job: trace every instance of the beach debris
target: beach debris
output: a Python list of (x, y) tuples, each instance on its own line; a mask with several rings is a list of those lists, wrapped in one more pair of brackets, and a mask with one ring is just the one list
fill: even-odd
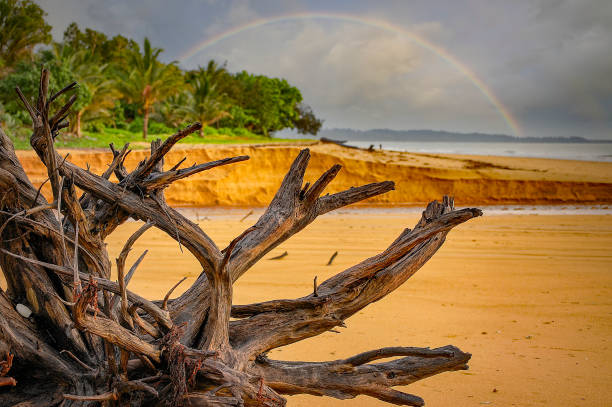
[(330, 139), (325, 137), (321, 137), (320, 140), (321, 143), (335, 144), (345, 148), (353, 149), (362, 150), (362, 148), (356, 146), (346, 145), (347, 141), (345, 140), (338, 140)]
[(255, 211), (251, 210), (242, 218), (241, 218), (240, 222), (242, 222), (254, 213), (254, 212)]
[(336, 140), (324, 137), (321, 137), (320, 140), (323, 143), (330, 143), (337, 144), (341, 145), (346, 143), (348, 141), (346, 140)]
[[(286, 241), (322, 215), (395, 189), (392, 181), (375, 182), (328, 194), (324, 192), (342, 168), (336, 163), (306, 187), (302, 187), (312, 153), (306, 148), (300, 151), (287, 172), (275, 196), (257, 224), (243, 231), (222, 251), (200, 226), (169, 206), (163, 192), (176, 181), (213, 168), (247, 160), (247, 156), (232, 157), (164, 172), (164, 160), (177, 142), (205, 127), (197, 122), (164, 139), (152, 141), (150, 153), (130, 171), (122, 165), (128, 148), (114, 150), (111, 164), (101, 177), (60, 158), (52, 139), (69, 124), (65, 120), (77, 98), (73, 94), (62, 107), (52, 103), (76, 86), (76, 82), (49, 95), (50, 71), (42, 67), (37, 99), (16, 90), (34, 125), (29, 142), (46, 170), (53, 195), (52, 207), (36, 198), (37, 192), (20, 165), (9, 136), (0, 131), (0, 225), (4, 225), (0, 242), (0, 263), (11, 265), (0, 270), (17, 296), (0, 295), (0, 353), (14, 348), (19, 361), (19, 386), (2, 392), (1, 405), (26, 404), (76, 404), (98, 402), (139, 407), (162, 404), (177, 407), (187, 405), (286, 406), (283, 393), (303, 393), (344, 399), (365, 395), (396, 405), (423, 406), (424, 400), (396, 388), (442, 372), (465, 370), (471, 355), (450, 344), (436, 349), (396, 346), (374, 349), (344, 358), (320, 362), (270, 361), (266, 355), (275, 349), (345, 327), (345, 320), (400, 287), (440, 248), (451, 229), (483, 213), (477, 208), (455, 209), (451, 196), (428, 204), (414, 229), (406, 229), (381, 253), (334, 275), (320, 284), (313, 278), (313, 294), (289, 299), (281, 291), (279, 299), (244, 305), (234, 304), (233, 284), (262, 259), (275, 255)], [(170, 302), (173, 286), (163, 300), (149, 300), (128, 289), (128, 283), (146, 250), (126, 273), (126, 262), (135, 242), (151, 226), (163, 231), (193, 255), (202, 272), (185, 292)], [(107, 238), (130, 218), (147, 223), (128, 239), (116, 261), (118, 282), (111, 279)], [(14, 386), (17, 380), (6, 377), (12, 363), (12, 355), (0, 364), (2, 386)], [(178, 271), (159, 261), (157, 272), (162, 277)], [(31, 218), (22, 215), (24, 210), (45, 215)], [(44, 372), (44, 385), (40, 387), (41, 375), (27, 372)], [(66, 221), (56, 222), (54, 210)], [(285, 259), (287, 251), (271, 259)]]
[(337, 251), (333, 253), (329, 260), (327, 264), (327, 266), (330, 266), (338, 254), (338, 251)]
[(280, 255), (273, 257), (267, 260), (279, 260), (287, 256), (288, 254), (288, 252), (286, 251), (284, 252)]

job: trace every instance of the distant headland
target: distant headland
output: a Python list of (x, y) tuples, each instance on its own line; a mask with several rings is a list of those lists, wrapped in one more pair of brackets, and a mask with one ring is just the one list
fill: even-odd
[(427, 142), (496, 142), (529, 143), (612, 143), (612, 140), (595, 140), (577, 136), (571, 137), (517, 137), (504, 134), (470, 133), (466, 133), (436, 130), (427, 129), (415, 130), (403, 130), (381, 129), (360, 130), (345, 128), (320, 129), (318, 136), (336, 140), (371, 141), (404, 141)]

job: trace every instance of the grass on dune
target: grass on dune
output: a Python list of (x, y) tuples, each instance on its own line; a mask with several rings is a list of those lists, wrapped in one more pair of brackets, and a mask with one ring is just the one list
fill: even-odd
[[(61, 134), (56, 138), (55, 143), (56, 147), (61, 148), (102, 148), (107, 149), (109, 144), (113, 142), (116, 147), (120, 148), (126, 143), (130, 143), (132, 148), (148, 148), (149, 143), (153, 140), (159, 138), (163, 140), (169, 137), (172, 133), (160, 134), (149, 134), (147, 140), (143, 140), (141, 132), (133, 132), (128, 130), (111, 128), (106, 128), (99, 132), (92, 132), (84, 131), (81, 137), (77, 138), (71, 135)], [(200, 137), (197, 133), (189, 136), (180, 141), (180, 143), (189, 144), (252, 144), (286, 142), (296, 142), (311, 141), (314, 139), (291, 139), (271, 138), (249, 132), (244, 129), (223, 129), (206, 128), (204, 136)], [(21, 150), (31, 150), (29, 140), (25, 138), (12, 139), (16, 149)]]

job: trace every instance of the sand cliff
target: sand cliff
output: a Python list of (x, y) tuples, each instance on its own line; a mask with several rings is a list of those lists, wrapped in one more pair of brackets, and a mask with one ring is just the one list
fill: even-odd
[[(304, 180), (312, 182), (333, 164), (340, 163), (344, 168), (327, 190), (331, 193), (355, 186), (385, 180), (395, 180), (396, 190), (368, 201), (367, 204), (398, 205), (417, 205), (448, 194), (454, 195), (458, 205), (517, 204), (612, 203), (612, 163), (525, 158), (448, 155), (356, 150), (330, 144), (315, 144), (308, 146), (313, 154)], [(176, 183), (168, 189), (166, 196), (170, 205), (199, 206), (263, 206), (270, 202), (291, 162), (304, 145), (224, 145), (196, 146), (178, 145), (166, 158), (166, 167), (174, 164), (186, 156), (185, 166), (231, 156), (250, 155), (249, 161), (213, 169)], [(70, 153), (69, 160), (98, 174), (103, 172), (111, 160), (111, 153), (97, 150), (63, 150), (62, 154)], [(34, 183), (38, 184), (46, 179), (46, 172), (33, 152), (19, 151), (18, 156)], [(149, 153), (145, 150), (131, 152), (125, 164), (131, 169)]]

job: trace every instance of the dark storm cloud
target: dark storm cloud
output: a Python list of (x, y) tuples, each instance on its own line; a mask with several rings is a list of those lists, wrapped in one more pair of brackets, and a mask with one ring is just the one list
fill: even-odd
[[(166, 51), (163, 55), (166, 60), (176, 59), (190, 48), (205, 39), (260, 18), (300, 12), (333, 12), (384, 20), (420, 35), (447, 50), (474, 72), (515, 116), (527, 135), (541, 136), (570, 135), (612, 139), (612, 0), (471, 1), (376, 1), (266, 1), (194, 0), (171, 2), (160, 0), (135, 1), (45, 0), (39, 3), (47, 11), (57, 39), (69, 22), (76, 21), (83, 27), (91, 27), (112, 35), (119, 33), (141, 41), (145, 35)], [(438, 55), (400, 34), (354, 23), (313, 20), (271, 24), (231, 37), (208, 48), (181, 65), (189, 68), (206, 63), (209, 58), (228, 61), (230, 69), (250, 71), (284, 77), (298, 86), (318, 114), (326, 119), (326, 126), (411, 128), (422, 127), (468, 131), (511, 132), (510, 128), (483, 93), (464, 75)]]

